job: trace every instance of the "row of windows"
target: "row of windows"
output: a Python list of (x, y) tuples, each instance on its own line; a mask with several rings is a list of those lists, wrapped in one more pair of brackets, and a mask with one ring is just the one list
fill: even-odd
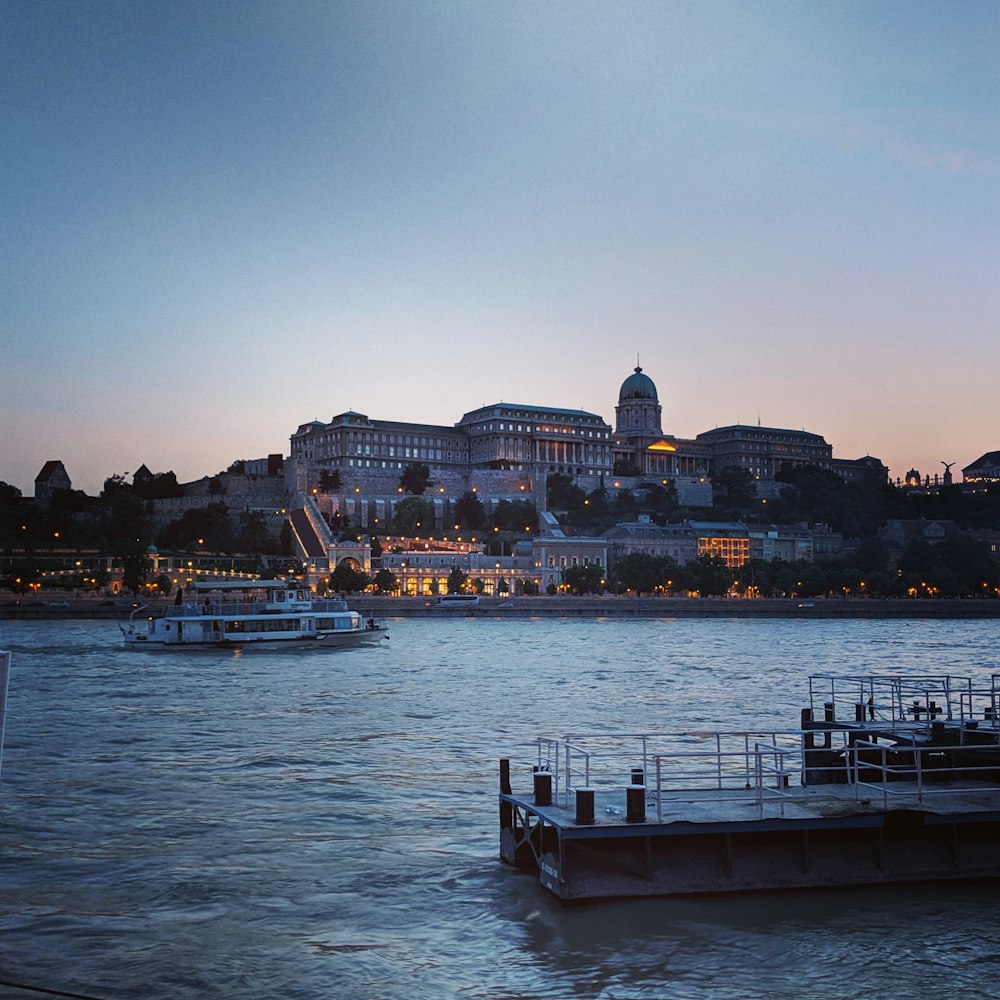
[[(347, 466), (352, 468), (385, 469), (405, 469), (406, 463), (402, 461), (398, 461), (379, 459), (347, 458)], [(447, 462), (452, 462), (451, 453), (447, 454)], [(442, 460), (439, 455), (437, 460), (440, 464)]]
[[(438, 448), (396, 447), (397, 446), (378, 445), (372, 446), (366, 444), (363, 448), (359, 443), (354, 451), (356, 455), (373, 455), (393, 458), (397, 457), (409, 459), (442, 462), (442, 449)], [(447, 451), (447, 461), (452, 461), (452, 451)]]
[[(347, 451), (362, 446), (406, 446), (456, 448), (462, 448), (465, 443), (464, 435), (457, 434), (453, 437), (394, 433), (329, 431), (319, 436), (318, 443), (334, 451), (345, 446)], [(293, 438), (293, 444), (297, 443), (301, 446), (302, 440)]]
[[(432, 437), (428, 436), (393, 434), (351, 434), (346, 435), (346, 442), (347, 450), (357, 447), (388, 446), (447, 447), (460, 447), (464, 442), (460, 439)], [(341, 441), (340, 435), (332, 435), (323, 439), (330, 445), (339, 445)]]
[(510, 423), (501, 421), (495, 424), (491, 422), (471, 429), (472, 435), (479, 435), (496, 431), (505, 432), (514, 432), (528, 434), (536, 433), (545, 434), (578, 434), (589, 438), (606, 439), (610, 438), (610, 433), (586, 429), (582, 426), (577, 424), (542, 424), (536, 426)]
[(588, 557), (584, 557), (581, 564), (579, 557), (575, 556), (570, 557), (562, 556), (558, 557), (554, 556), (549, 556), (547, 560), (547, 565), (553, 568), (557, 566), (564, 568), (568, 566), (588, 566), (592, 564), (599, 568), (603, 566), (600, 558), (595, 557), (593, 561)]

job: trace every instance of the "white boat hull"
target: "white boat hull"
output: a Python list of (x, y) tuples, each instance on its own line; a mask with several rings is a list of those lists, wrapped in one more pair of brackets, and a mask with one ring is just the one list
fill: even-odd
[(388, 638), (387, 632), (381, 628), (359, 631), (327, 634), (308, 637), (272, 639), (251, 637), (208, 642), (169, 642), (151, 638), (141, 634), (125, 634), (125, 645), (127, 649), (153, 651), (246, 650), (262, 652), (277, 651), (330, 650), (375, 645)]

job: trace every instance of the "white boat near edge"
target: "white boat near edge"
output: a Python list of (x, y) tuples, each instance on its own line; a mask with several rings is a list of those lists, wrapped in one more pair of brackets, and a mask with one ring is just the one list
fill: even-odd
[(383, 624), (349, 609), (345, 600), (317, 598), (311, 591), (281, 580), (197, 582), (191, 588), (204, 597), (201, 603), (179, 604), (161, 615), (149, 617), (144, 624), (134, 619), (142, 607), (134, 610), (126, 626), (120, 626), (128, 649), (254, 649), (261, 650), (334, 649), (376, 644), (388, 636)]

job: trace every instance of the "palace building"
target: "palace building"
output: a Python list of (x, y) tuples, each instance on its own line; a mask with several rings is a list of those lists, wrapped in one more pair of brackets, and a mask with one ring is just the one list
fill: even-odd
[(662, 430), (662, 408), (654, 382), (638, 365), (621, 385), (612, 428), (602, 417), (588, 411), (530, 404), (494, 403), (468, 412), (453, 426), (378, 420), (354, 411), (343, 412), (326, 423), (316, 420), (299, 426), (290, 439), (290, 459), (301, 469), (372, 473), (372, 482), (395, 475), (411, 463), (425, 463), (436, 477), (467, 477), (481, 470), (507, 471), (537, 481), (552, 473), (571, 475), (584, 486), (593, 487), (615, 476), (673, 481), (681, 489), (695, 490), (715, 470), (731, 466), (746, 468), (759, 481), (774, 481), (781, 472), (807, 465), (829, 469), (848, 479), (874, 471), (889, 474), (884, 464), (870, 456), (855, 460), (833, 459), (832, 448), (821, 435), (803, 431), (737, 424), (700, 433), (693, 439), (678, 438)]

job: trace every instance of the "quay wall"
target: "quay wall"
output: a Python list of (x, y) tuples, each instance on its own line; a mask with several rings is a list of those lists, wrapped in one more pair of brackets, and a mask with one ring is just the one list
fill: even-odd
[(811, 607), (802, 607), (802, 602), (788, 599), (660, 598), (535, 596), (508, 598), (482, 598), (477, 608), (441, 608), (434, 597), (389, 598), (361, 595), (349, 599), (350, 607), (369, 615), (392, 617), (447, 617), (454, 616), (499, 617), (720, 617), (793, 617), (809, 619), (882, 618), (1000, 618), (1000, 600), (908, 600), (834, 599), (813, 601)]
[[(482, 598), (477, 608), (440, 608), (435, 597), (384, 597), (354, 594), (347, 598), (351, 607), (367, 616), (444, 618), (453, 617), (562, 617), (585, 618), (623, 617), (644, 618), (681, 617), (723, 618), (728, 617), (790, 617), (810, 619), (1000, 619), (1000, 600), (945, 600), (817, 599), (807, 602), (789, 599), (663, 598), (541, 596), (501, 598)], [(119, 597), (113, 601), (83, 597), (56, 598), (46, 595), (46, 600), (0, 600), (0, 618), (21, 619), (127, 618), (134, 606), (132, 599)], [(172, 599), (150, 601), (138, 617), (170, 611)]]

